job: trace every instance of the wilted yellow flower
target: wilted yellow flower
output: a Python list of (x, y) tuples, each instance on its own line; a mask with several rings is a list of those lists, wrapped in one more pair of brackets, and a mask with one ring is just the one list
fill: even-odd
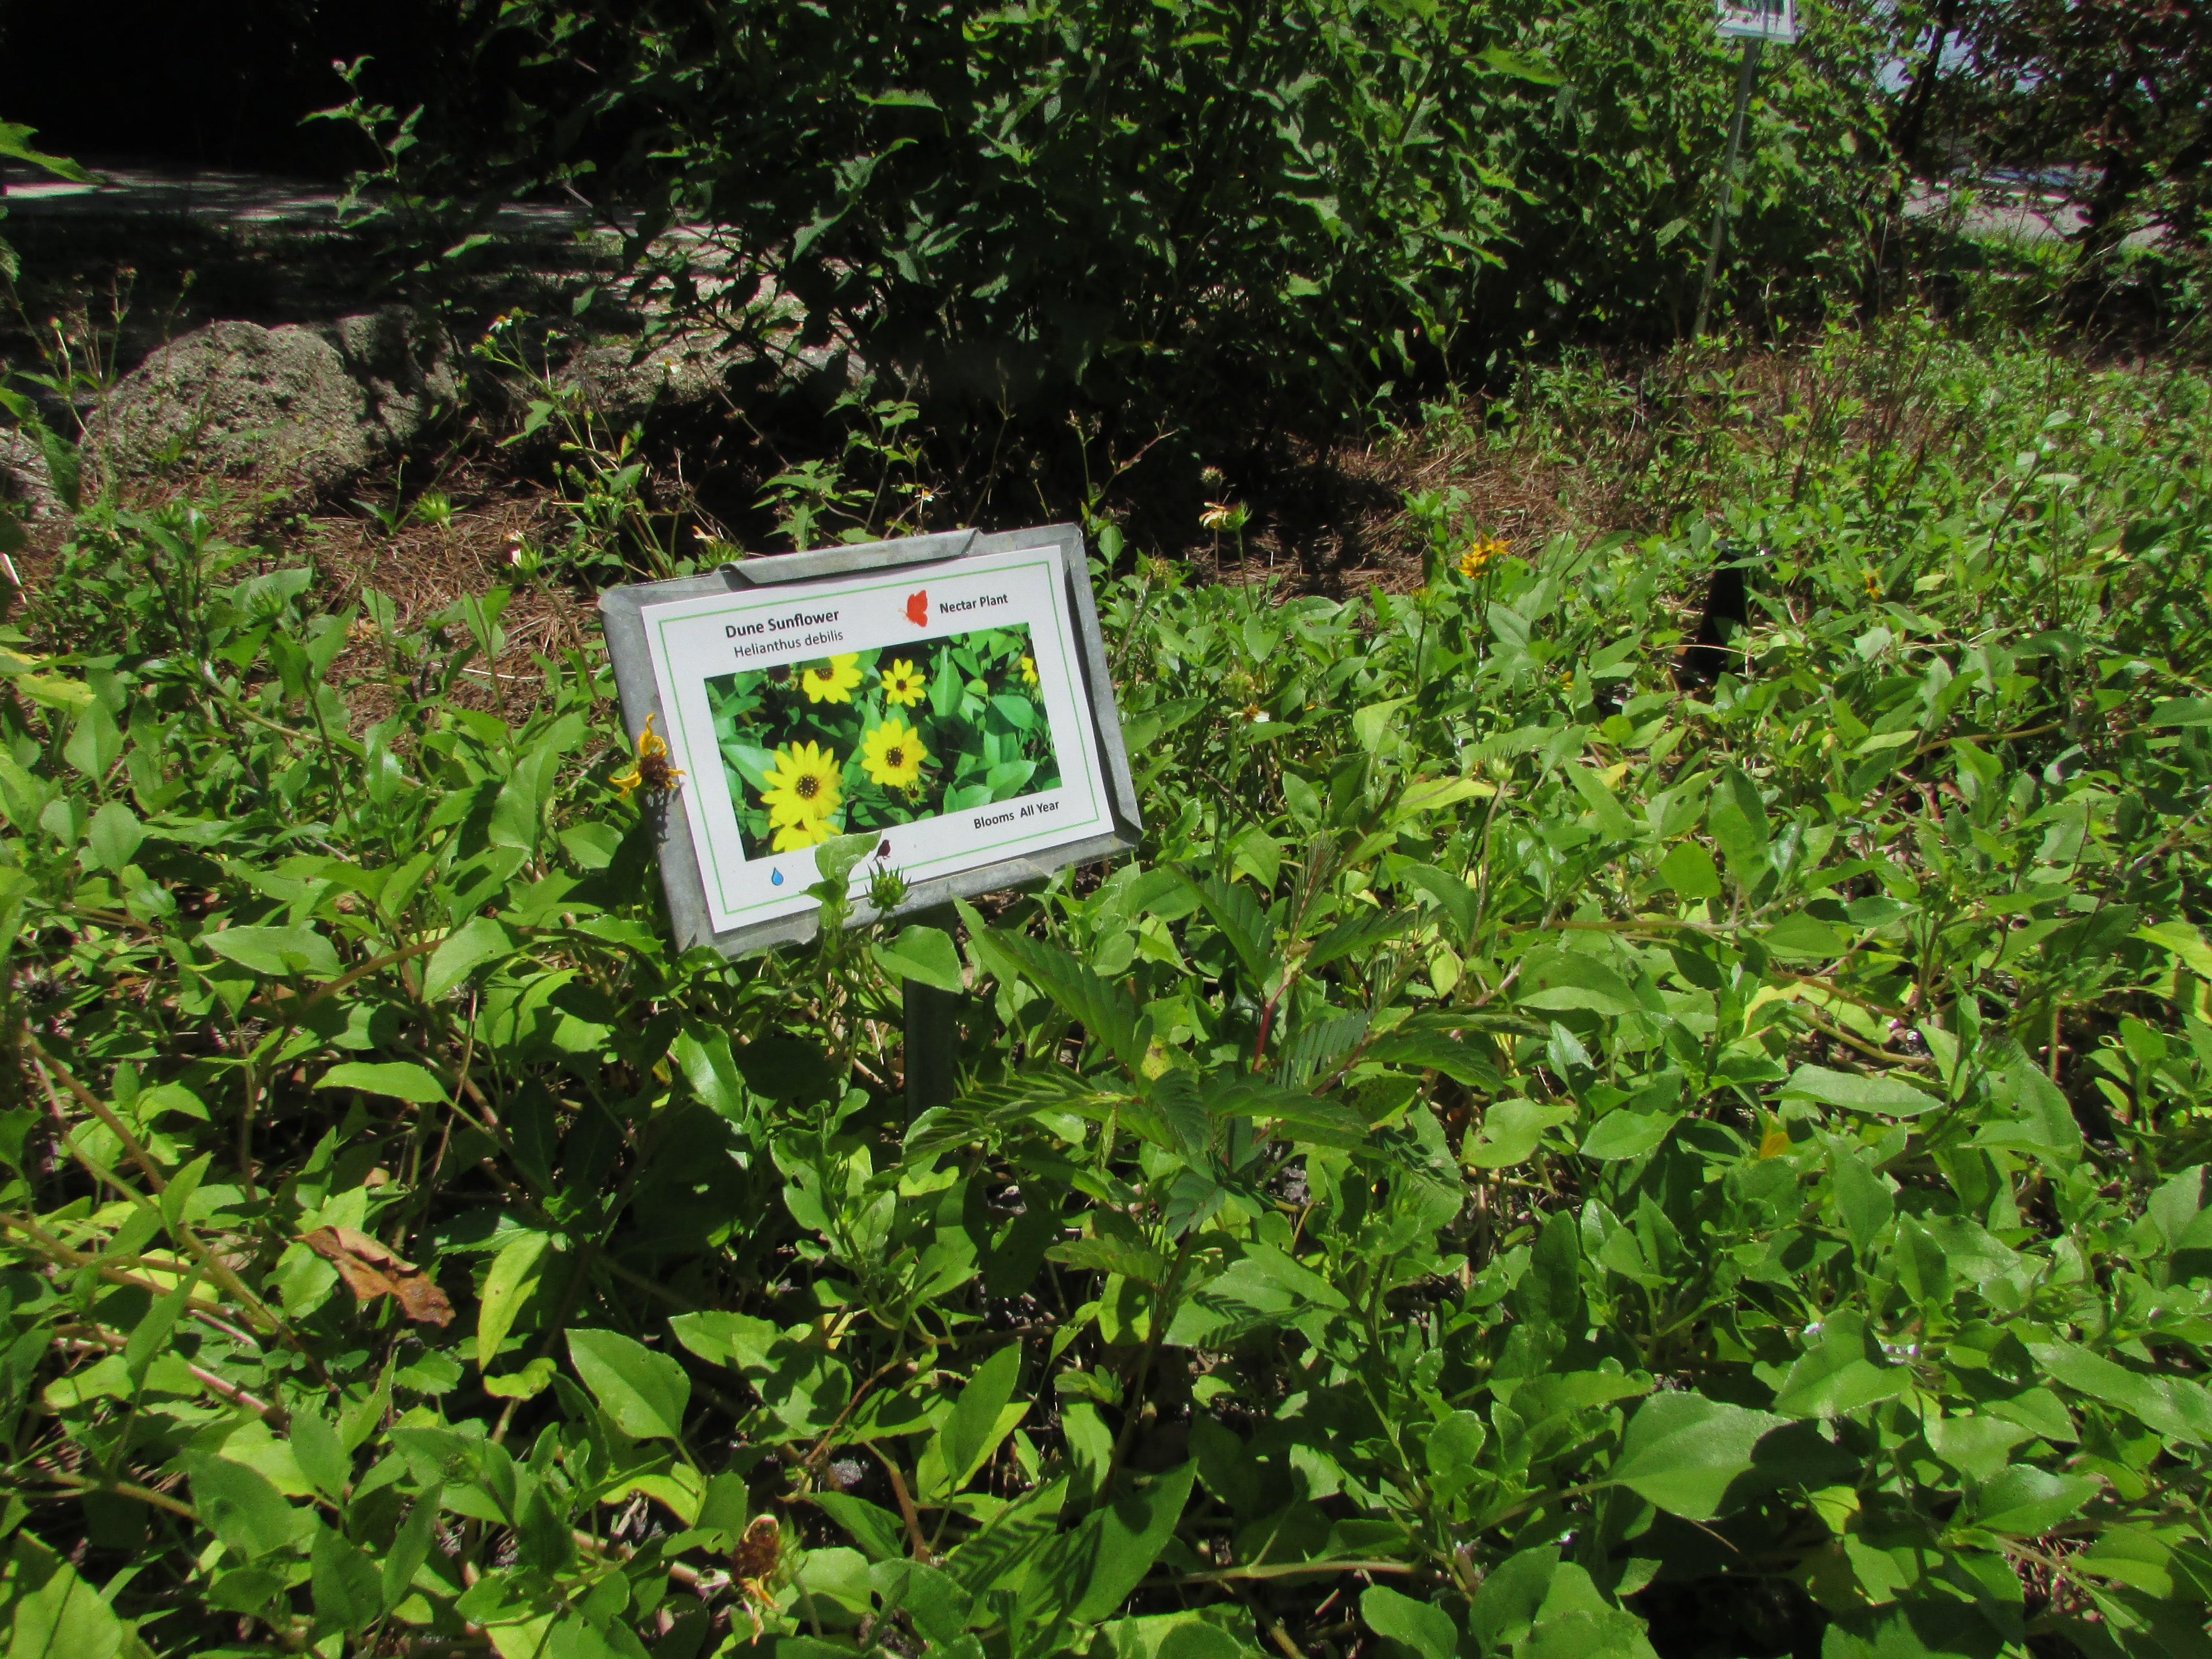
[(1510, 551), (1504, 540), (1493, 538), (1480, 538), (1469, 544), (1462, 552), (1456, 566), (1461, 574), (1471, 579), (1480, 576), (1493, 560)]
[(680, 783), (685, 773), (669, 765), (667, 743), (653, 729), (658, 714), (648, 714), (645, 726), (638, 737), (636, 759), (629, 769), (609, 779), (626, 799), (641, 786), (660, 791), (672, 789)]
[(1208, 501), (1200, 518), (1200, 527), (1209, 531), (1234, 532), (1242, 529), (1249, 519), (1249, 511), (1243, 504), (1223, 501)]
[(808, 664), (800, 672), (800, 684), (810, 702), (850, 703), (852, 691), (861, 683), (857, 653), (844, 653)]

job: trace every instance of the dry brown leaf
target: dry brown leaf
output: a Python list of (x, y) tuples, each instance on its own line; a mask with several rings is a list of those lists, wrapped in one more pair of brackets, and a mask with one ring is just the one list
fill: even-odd
[(359, 1301), (366, 1302), (384, 1295), (393, 1296), (410, 1321), (441, 1326), (450, 1324), (455, 1315), (448, 1298), (428, 1276), (372, 1237), (349, 1227), (323, 1227), (301, 1236), (301, 1242), (332, 1263)]

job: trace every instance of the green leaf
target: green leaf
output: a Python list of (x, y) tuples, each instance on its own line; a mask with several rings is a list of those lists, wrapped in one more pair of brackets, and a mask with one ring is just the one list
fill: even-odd
[(1729, 1485), (1752, 1467), (1757, 1441), (1785, 1421), (1779, 1416), (1712, 1401), (1689, 1391), (1669, 1391), (1648, 1397), (1628, 1422), (1620, 1455), (1607, 1474), (1608, 1483), (1624, 1485), (1663, 1510), (1694, 1521), (1711, 1520), (1719, 1513)]
[(1392, 744), (1402, 740), (1396, 730), (1395, 712), (1412, 698), (1401, 696), (1370, 704), (1355, 711), (1352, 719), (1352, 734), (1362, 750), (1371, 755), (1380, 754), (1386, 744)]
[(1474, 1168), (1498, 1169), (1519, 1164), (1534, 1156), (1545, 1129), (1571, 1120), (1577, 1113), (1572, 1103), (1556, 1103), (1540, 1105), (1522, 1098), (1514, 1097), (1493, 1102), (1486, 1109), (1478, 1134), (1463, 1145), (1462, 1159)]
[(2057, 1474), (2032, 1466), (2014, 1464), (1978, 1488), (1974, 1495), (1975, 1522), (1991, 1531), (2032, 1538), (2046, 1533), (2073, 1516), (2102, 1489), (2098, 1482), (2085, 1477)]
[(1132, 757), (1141, 757), (1163, 738), (1212, 706), (1210, 698), (1194, 697), (1166, 701), (1127, 714), (1123, 720), (1122, 734), (1127, 751)]
[(1559, 1550), (1553, 1545), (1520, 1550), (1494, 1568), (1479, 1586), (1470, 1606), (1468, 1624), (1478, 1647), (1486, 1655), (1502, 1655), (1513, 1650), (1530, 1632), (1559, 1566)]
[(311, 1589), (317, 1618), (319, 1623), (349, 1632), (359, 1632), (384, 1613), (382, 1579), (378, 1567), (368, 1556), (338, 1533), (319, 1523), (315, 1527), (311, 1557)]
[(105, 778), (121, 757), (123, 741), (121, 731), (106, 703), (95, 696), (85, 702), (64, 752), (64, 758), (76, 769), (94, 782)]
[(873, 832), (857, 832), (833, 837), (815, 846), (814, 860), (819, 881), (842, 890), (848, 885), (852, 870), (874, 850), (878, 839)]
[(551, 1241), (549, 1234), (528, 1231), (505, 1245), (495, 1257), (482, 1287), (476, 1341), (477, 1359), (480, 1370), (489, 1369), (519, 1311), (538, 1282), (538, 1265)]
[(1807, 1064), (1799, 1066), (1783, 1086), (1783, 1097), (1805, 1098), (1848, 1109), (1896, 1117), (1912, 1117), (1939, 1108), (1943, 1102), (1894, 1077), (1872, 1077)]
[(413, 1062), (368, 1062), (348, 1061), (330, 1067), (314, 1085), (315, 1089), (349, 1088), (419, 1104), (441, 1103), (448, 1097), (445, 1088), (428, 1068)]
[(878, 965), (894, 980), (907, 979), (957, 995), (965, 989), (958, 953), (951, 936), (939, 928), (918, 925), (905, 927), (891, 944), (873, 944), (871, 951)]
[(1584, 1010), (1614, 1018), (1639, 1013), (1642, 1006), (1629, 982), (1607, 963), (1583, 951), (1547, 950), (1530, 952), (1523, 981), (1535, 988), (1516, 992), (1516, 1005), (1547, 1010)]
[(1147, 1573), (1182, 1518), (1198, 1467), (1194, 1461), (1157, 1477), (1143, 1493), (1126, 1497), (1085, 1522), (1086, 1533), (1095, 1528), (1095, 1550), (1090, 1553), (1087, 1574), (1069, 1615), (1079, 1623), (1095, 1623), (1119, 1609)]
[(1224, 883), (1218, 875), (1209, 873), (1201, 878), (1183, 872), (1210, 920), (1221, 930), (1256, 988), (1265, 983), (1279, 961), (1273, 948), (1273, 930), (1257, 898), (1244, 885)]
[(1019, 1342), (1006, 1345), (980, 1366), (961, 1392), (951, 1416), (942, 1432), (944, 1463), (951, 1488), (958, 1490), (1012, 1427), (1000, 1428), (1002, 1412), (1012, 1399), (1018, 1379), (1022, 1357)]
[[(1413, 910), (1383, 911), (1363, 909), (1331, 927), (1314, 940), (1304, 958), (1304, 969), (1310, 974), (1339, 959), (1370, 951), (1377, 945), (1419, 923), (1420, 914)], [(1267, 936), (1265, 921), (1254, 902), (1249, 917), (1263, 941)], [(1271, 951), (1263, 953), (1257, 971), (1262, 976), (1273, 967)]]
[(730, 1123), (743, 1125), (752, 1121), (750, 1097), (733, 1059), (727, 1033), (709, 1028), (688, 1026), (676, 1036), (671, 1053), (695, 1094), (708, 1109)]
[(218, 1455), (198, 1454), (186, 1460), (193, 1504), (204, 1523), (235, 1554), (246, 1561), (297, 1544), (314, 1524), (310, 1514), (292, 1507), (270, 1480), (255, 1470)]
[(905, 1547), (897, 1518), (878, 1506), (846, 1493), (826, 1491), (816, 1495), (814, 1502), (851, 1536), (872, 1561), (894, 1561), (904, 1559)]
[(1118, 988), (1107, 986), (1091, 969), (1060, 947), (1006, 930), (988, 928), (972, 936), (975, 947), (1005, 978), (1024, 977), (1039, 988), (1134, 1074), (1141, 1071), (1146, 1048), (1138, 1037), (1139, 1014), (1133, 1000)]
[(131, 862), (144, 838), (143, 830), (135, 812), (118, 800), (105, 803), (93, 816), (87, 842), (101, 868), (118, 875)]
[(2199, 698), (2167, 699), (2156, 705), (2146, 724), (2153, 728), (2212, 725), (2212, 700)]
[(1480, 902), (1478, 891), (1465, 880), (1432, 865), (1416, 864), (1405, 868), (1401, 878), (1423, 891), (1446, 912), (1451, 921), (1454, 937), (1462, 944), (1469, 939), (1476, 923)]
[(690, 1392), (690, 1378), (678, 1361), (616, 1332), (595, 1328), (569, 1330), (567, 1340), (571, 1363), (600, 1406), (622, 1431), (634, 1438), (680, 1438)]
[(21, 161), (55, 175), (74, 182), (90, 184), (100, 183), (100, 178), (71, 159), (40, 151), (31, 147), (29, 142), (37, 130), (26, 125), (0, 122), (0, 155)]
[(1776, 956), (1789, 958), (1808, 958), (1828, 962), (1844, 954), (1849, 948), (1849, 940), (1835, 928), (1801, 911), (1782, 919), (1759, 935), (1759, 942)]
[[(123, 1650), (127, 1632), (98, 1589), (27, 1531), (12, 1540), (10, 1565), (0, 1595), (15, 1591), (12, 1606), (0, 1601), (12, 1626), (7, 1659), (117, 1659)], [(134, 1644), (133, 1655), (144, 1653), (143, 1647)]]
[(1580, 1151), (1583, 1156), (1601, 1160), (1622, 1160), (1644, 1155), (1662, 1142), (1680, 1118), (1680, 1114), (1638, 1112), (1622, 1108), (1603, 1115), (1585, 1134)]
[(2029, 1343), (2027, 1349), (2042, 1375), (2088, 1399), (2109, 1404), (2130, 1413), (2161, 1436), (2199, 1445), (2212, 1444), (2212, 1395), (2200, 1384), (2185, 1378), (2136, 1371), (2073, 1343)]
[(1754, 886), (1765, 869), (1770, 833), (1769, 824), (1756, 783), (1738, 768), (1729, 768), (1717, 784), (1708, 808), (1707, 826), (1723, 852), (1731, 873), (1747, 889)]
[(2185, 921), (2172, 921), (2138, 928), (2133, 937), (2154, 944), (2179, 957), (2186, 967), (2202, 979), (2212, 980), (2212, 945), (2208, 945), (2197, 927)]
[(477, 916), (447, 935), (431, 955), (422, 981), (424, 1001), (437, 1002), (453, 991), (478, 966), (513, 950), (508, 933), (493, 918)]
[(1045, 1250), (1046, 1258), (1083, 1270), (1117, 1275), (1155, 1288), (1164, 1282), (1168, 1269), (1167, 1261), (1156, 1252), (1116, 1235), (1106, 1234), (1056, 1243)]
[(1459, 1630), (1449, 1615), (1431, 1602), (1418, 1601), (1380, 1584), (1366, 1588), (1360, 1598), (1360, 1613), (1368, 1627), (1377, 1635), (1405, 1644), (1423, 1659), (1453, 1659), (1459, 1642)]
[(35, 434), (53, 491), (65, 507), (74, 513), (81, 507), (82, 459), (78, 448), (41, 422), (35, 425)]
[(1870, 1156), (1838, 1151), (1834, 1161), (1832, 1181), (1838, 1214), (1862, 1264), (1869, 1261), (1875, 1238), (1894, 1213), (1895, 1201), (1890, 1188), (1875, 1171)]
[(1723, 890), (1719, 872), (1711, 854), (1702, 843), (1686, 840), (1674, 846), (1662, 860), (1657, 873), (1672, 890), (1686, 900), (1703, 900), (1719, 896)]
[(1565, 78), (1559, 72), (1539, 60), (1493, 46), (1486, 48), (1480, 55), (1482, 62), (1491, 71), (1513, 76), (1541, 85), (1553, 86), (1563, 84)]
[(1911, 1373), (1906, 1366), (1877, 1367), (1857, 1351), (1859, 1344), (1855, 1335), (1850, 1342), (1829, 1340), (1794, 1362), (1777, 1394), (1773, 1407), (1778, 1413), (1795, 1418), (1828, 1418), (1900, 1396), (1911, 1387)]
[(340, 1499), (352, 1478), (351, 1462), (332, 1425), (316, 1411), (303, 1405), (292, 1413), (288, 1441), (301, 1472), (326, 1498)]
[(339, 971), (338, 959), (331, 941), (306, 923), (283, 927), (258, 926), (234, 927), (199, 934), (198, 942), (210, 951), (255, 973), (271, 977), (288, 977), (297, 975), (334, 975)]

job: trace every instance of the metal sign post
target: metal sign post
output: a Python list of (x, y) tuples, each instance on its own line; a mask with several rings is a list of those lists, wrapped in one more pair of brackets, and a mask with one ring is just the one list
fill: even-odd
[(1729, 217), (1733, 210), (1738, 160), (1751, 89), (1765, 43), (1793, 44), (1799, 34), (1794, 0), (1718, 0), (1717, 26), (1720, 36), (1744, 42), (1719, 193), (1716, 204), (1692, 335), (1701, 338), (1705, 332)]

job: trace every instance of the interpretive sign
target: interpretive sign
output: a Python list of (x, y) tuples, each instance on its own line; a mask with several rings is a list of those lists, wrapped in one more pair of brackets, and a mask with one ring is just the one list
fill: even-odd
[(710, 942), (732, 956), (811, 935), (817, 922), (816, 847), (835, 836), (866, 832), (878, 841), (849, 876), (852, 922), (881, 919), (868, 898), (873, 878), (888, 870), (908, 884), (899, 915), (1011, 885), (1134, 846), (1140, 826), (1079, 529), (1060, 526), (987, 535), (968, 530), (742, 562), (703, 576), (611, 589), (599, 599), (625, 721), (634, 744), (648, 732), (664, 740), (679, 779), (658, 794), (661, 867), (680, 945)]
[(1743, 38), (1790, 46), (1799, 38), (1795, 0), (1717, 0), (1717, 25), (1722, 37)]

